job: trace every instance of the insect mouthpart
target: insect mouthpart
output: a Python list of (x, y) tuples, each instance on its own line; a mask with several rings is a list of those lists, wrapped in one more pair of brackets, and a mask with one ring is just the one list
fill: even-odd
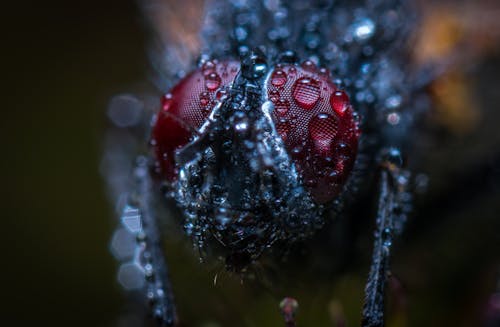
[(153, 130), (153, 142), (162, 175), (172, 184), (176, 202), (185, 215), (185, 229), (199, 247), (214, 239), (225, 248), (228, 257), (247, 257), (251, 262), (275, 242), (288, 242), (308, 236), (323, 225), (322, 213), (324, 205), (336, 197), (342, 190), (355, 160), (359, 130), (346, 94), (335, 87), (326, 73), (307, 61), (300, 66), (293, 64), (277, 64), (270, 69), (264, 57), (252, 51), (239, 63), (231, 61), (208, 61), (177, 84), (165, 99)]

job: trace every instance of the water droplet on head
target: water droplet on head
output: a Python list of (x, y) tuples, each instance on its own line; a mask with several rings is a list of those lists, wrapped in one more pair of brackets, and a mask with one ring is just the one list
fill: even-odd
[(294, 146), (291, 151), (293, 156), (296, 156), (302, 153), (303, 150), (304, 152), (304, 147), (299, 144), (299, 145)]
[(320, 152), (328, 155), (331, 151), (331, 146), (334, 139), (337, 133), (338, 123), (336, 119), (331, 115), (327, 113), (319, 113), (310, 120), (309, 126), (309, 130), (310, 136), (315, 145), (315, 149)]
[[(243, 133), (247, 131), (249, 127), (249, 121), (245, 113), (245, 112), (239, 110), (234, 112), (234, 114), (231, 118), (231, 125), (233, 125), (235, 130), (240, 133)], [(228, 145), (231, 142), (229, 141)], [(227, 128), (229, 128), (229, 124)]]
[(171, 93), (168, 93), (163, 96), (161, 100), (162, 109), (163, 111), (167, 111), (169, 110), (171, 105), (173, 101), (173, 97)]
[(245, 54), (240, 54), (242, 58), (241, 63), (241, 73), (243, 77), (247, 79), (254, 80), (260, 78), (266, 74), (268, 68), (267, 64), (266, 57), (263, 52), (259, 49), (255, 49), (254, 51), (249, 52)]
[(289, 123), (288, 120), (284, 119), (280, 119), (276, 126), (276, 129), (278, 133), (281, 137), (283, 141), (286, 141), (288, 134), (289, 133), (291, 128)]
[(204, 92), (200, 93), (200, 104), (202, 107), (206, 107), (210, 102), (210, 96), (208, 92)]
[(343, 91), (340, 90), (333, 92), (330, 98), (330, 104), (332, 108), (338, 115), (342, 116), (347, 109), (349, 105), (349, 98), (347, 94)]
[(339, 172), (337, 170), (333, 169), (331, 169), (326, 175), (327, 178), (331, 181), (337, 181), (339, 177)]
[(338, 143), (335, 150), (337, 156), (339, 157), (343, 157), (348, 158), (352, 157), (352, 152), (351, 147), (347, 144), (343, 142)]
[(204, 62), (202, 66), (202, 70), (205, 76), (213, 72), (215, 72), (216, 67), (216, 63), (214, 61), (210, 60), (205, 62)]
[(287, 77), (285, 72), (284, 71), (280, 69), (276, 69), (273, 73), (271, 77), (271, 82), (273, 86), (279, 87), (283, 86), (287, 81)]
[(246, 132), (248, 129), (248, 120), (244, 119), (235, 124), (235, 130), (238, 132)]
[(279, 116), (284, 116), (288, 111), (290, 107), (290, 106), (289, 102), (285, 99), (279, 99), (275, 104), (275, 109)]
[(213, 91), (217, 89), (220, 85), (221, 83), (221, 79), (219, 75), (217, 73), (213, 72), (211, 73), (209, 73), (205, 78), (205, 84), (207, 88), (209, 91)]
[(319, 99), (320, 95), (320, 86), (318, 81), (307, 77), (303, 77), (296, 81), (294, 85), (293, 93), (293, 97), (297, 104), (304, 109), (310, 110), (315, 106)]
[(269, 92), (269, 100), (273, 102), (274, 103), (276, 103), (279, 99), (280, 94), (279, 93), (277, 90), (273, 90)]
[(303, 62), (301, 66), (302, 66), (302, 68), (308, 71), (314, 71), (316, 70), (316, 66), (313, 61), (309, 60), (307, 60)]
[(259, 77), (264, 75), (266, 73), (267, 69), (267, 63), (265, 62), (256, 62), (253, 67), (253, 72), (255, 77)]
[(329, 77), (330, 73), (329, 70), (323, 67), (322, 66), (319, 70), (319, 74), (322, 76), (327, 77)]

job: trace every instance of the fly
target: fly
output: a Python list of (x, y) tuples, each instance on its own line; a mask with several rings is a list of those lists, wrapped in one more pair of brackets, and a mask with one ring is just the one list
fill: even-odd
[[(411, 204), (411, 175), (405, 159), (411, 150), (411, 135), (417, 119), (427, 109), (415, 101), (432, 77), (413, 72), (408, 62), (408, 41), (416, 24), (415, 9), (410, 2), (391, 0), (359, 1), (212, 1), (202, 6), (200, 2), (167, 4), (144, 0), (144, 10), (158, 28), (159, 36), (152, 59), (157, 72), (156, 84), (164, 95), (152, 113), (137, 104), (133, 109), (146, 118), (130, 124), (115, 137), (130, 137), (128, 148), (110, 150), (111, 189), (120, 200), (122, 211), (120, 238), (134, 238), (132, 246), (124, 247), (125, 241), (116, 240), (115, 253), (122, 262), (119, 277), (126, 288), (143, 290), (160, 325), (171, 326), (179, 322), (174, 303), (173, 288), (168, 277), (168, 265), (161, 244), (161, 207), (172, 202), (182, 214), (182, 225), (203, 258), (207, 248), (222, 257), (228, 270), (244, 275), (247, 268), (281, 246), (312, 237), (332, 215), (342, 219), (342, 208), (357, 205), (356, 199), (370, 188), (366, 185), (376, 181), (378, 207), (373, 215), (376, 223), (372, 262), (366, 287), (362, 326), (383, 326), (385, 289), (393, 240), (403, 229)], [(297, 300), (286, 298), (282, 303), (282, 311), (288, 326), (293, 326)], [(137, 151), (134, 167), (124, 166), (119, 160), (132, 159)]]

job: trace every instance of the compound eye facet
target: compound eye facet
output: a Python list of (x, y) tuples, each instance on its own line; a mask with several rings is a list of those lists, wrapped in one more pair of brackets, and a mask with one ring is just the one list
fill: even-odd
[(358, 141), (360, 134), (357, 121), (354, 116), (347, 94), (332, 83), (329, 74), (323, 69), (319, 69), (310, 61), (306, 61), (300, 66), (292, 64), (277, 65), (271, 73), (266, 85), (268, 99), (274, 103), (274, 109), (272, 116), (277, 132), (281, 137), (288, 152), (291, 157), (304, 184), (317, 203), (324, 203), (329, 202), (340, 193), (353, 167), (357, 152)]
[(189, 142), (209, 116), (217, 99), (223, 96), (225, 92), (234, 79), (239, 70), (240, 63), (236, 61), (229, 61), (219, 62), (215, 60), (205, 62), (201, 67), (180, 80), (162, 100), (162, 106), (153, 128), (151, 141), (159, 164), (159, 172), (169, 181), (175, 180), (177, 176), (177, 171), (175, 163), (175, 152)]

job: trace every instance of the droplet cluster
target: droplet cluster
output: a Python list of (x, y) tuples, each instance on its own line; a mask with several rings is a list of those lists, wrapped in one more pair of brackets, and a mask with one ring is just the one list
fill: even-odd
[(291, 64), (279, 65), (271, 72), (267, 85), (267, 96), (274, 105), (272, 116), (277, 131), (284, 143), (305, 185), (318, 203), (325, 203), (330, 201), (341, 192), (355, 161), (360, 133), (355, 115), (351, 106), (348, 95), (333, 84), (329, 75), (324, 69), (317, 68), (313, 62), (306, 61), (300, 65)]
[(175, 152), (189, 142), (208, 117), (216, 102), (224, 96), (239, 70), (239, 62), (233, 61), (218, 62), (214, 59), (203, 63), (200, 68), (188, 75), (176, 84), (169, 93), (163, 96), (162, 100), (161, 109), (157, 116), (153, 130), (151, 143), (154, 147), (159, 165), (159, 171), (169, 180), (175, 180), (177, 173), (175, 162)]

